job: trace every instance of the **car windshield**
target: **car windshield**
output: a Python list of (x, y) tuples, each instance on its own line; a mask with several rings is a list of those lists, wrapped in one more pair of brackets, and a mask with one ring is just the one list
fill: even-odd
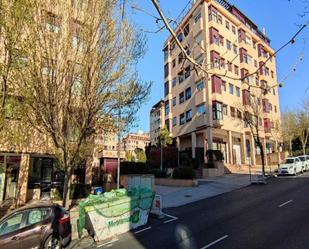
[(289, 158), (285, 160), (285, 164), (293, 164), (294, 163), (294, 159), (291, 159)]
[(300, 157), (298, 158), (302, 161), (305, 161), (305, 157)]

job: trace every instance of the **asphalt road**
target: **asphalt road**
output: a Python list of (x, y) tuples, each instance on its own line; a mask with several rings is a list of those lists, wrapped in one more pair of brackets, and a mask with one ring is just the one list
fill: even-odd
[(282, 177), (269, 180), (267, 185), (254, 185), (177, 208), (165, 210), (165, 212), (178, 218), (167, 217), (162, 220), (151, 218), (148, 225), (121, 236), (117, 240), (107, 244), (95, 245), (96, 248), (131, 249), (140, 249), (144, 248), (151, 249), (204, 249), (208, 248), (215, 249), (309, 249), (309, 173), (295, 177)]

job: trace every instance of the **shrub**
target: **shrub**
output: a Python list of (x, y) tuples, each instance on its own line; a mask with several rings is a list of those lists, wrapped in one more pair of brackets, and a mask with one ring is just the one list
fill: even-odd
[(181, 167), (179, 168), (175, 168), (173, 172), (173, 178), (176, 179), (193, 179), (195, 177), (195, 173), (194, 169), (193, 169), (189, 167)]
[(120, 173), (121, 175), (132, 174), (148, 174), (149, 172), (149, 168), (146, 163), (140, 162), (121, 162), (120, 169)]
[(153, 174), (156, 178), (166, 178), (170, 176), (170, 175), (167, 174), (167, 169), (162, 170), (158, 169), (151, 169), (150, 171), (149, 169), (149, 174)]

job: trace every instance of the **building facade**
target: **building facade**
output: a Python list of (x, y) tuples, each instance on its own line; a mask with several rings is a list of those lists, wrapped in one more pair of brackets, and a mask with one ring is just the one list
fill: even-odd
[(150, 142), (150, 138), (149, 133), (145, 133), (141, 131), (140, 131), (136, 133), (132, 133), (128, 134), (124, 139), (123, 137), (123, 142), (124, 150), (127, 152), (134, 152), (135, 149), (141, 149), (145, 151), (146, 147), (147, 146), (148, 146)]
[[(250, 105), (250, 99), (252, 95), (263, 109), (257, 116), (260, 124), (260, 135), (263, 141), (264, 149), (269, 155), (280, 150), (280, 134), (274, 134), (280, 121), (280, 112), (278, 86), (274, 51), (270, 45), (270, 40), (266, 37), (265, 32), (261, 32), (255, 24), (238, 9), (224, 0), (196, 0), (184, 14), (178, 26), (174, 29), (178, 40), (185, 49), (187, 54), (203, 67), (204, 71), (193, 67), (192, 63), (185, 59), (182, 52), (171, 35), (164, 45), (164, 113), (164, 123), (168, 127), (172, 137), (176, 139), (179, 151), (192, 150), (192, 159), (196, 158), (196, 151), (211, 149), (221, 150), (224, 156), (225, 163), (235, 165), (250, 164), (259, 164), (259, 150), (255, 144), (253, 135), (250, 129), (243, 119), (245, 107)], [(151, 126), (151, 138), (155, 137), (154, 130)], [(153, 124), (153, 109), (151, 115), (151, 124)]]
[(160, 130), (164, 127), (165, 123), (165, 104), (164, 100), (160, 100), (159, 102), (154, 105), (153, 106), (150, 112), (150, 141), (152, 145), (156, 145), (158, 142), (158, 137), (160, 133)]

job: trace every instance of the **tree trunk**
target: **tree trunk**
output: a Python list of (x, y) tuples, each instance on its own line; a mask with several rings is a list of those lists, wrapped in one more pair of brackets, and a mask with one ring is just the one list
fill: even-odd
[(289, 142), (290, 156), (292, 155), (292, 139), (290, 139)]
[(306, 155), (306, 144), (304, 144), (302, 145), (303, 151), (303, 155)]
[(261, 155), (262, 169), (262, 175), (264, 179), (265, 173), (265, 156), (263, 146), (259, 141), (259, 146), (261, 151)]
[(160, 169), (162, 172), (163, 168), (163, 145), (161, 142), (161, 158)]
[(71, 181), (70, 182), (71, 175), (71, 171), (69, 170), (67, 170), (65, 174), (65, 177), (63, 191), (63, 207), (67, 210), (69, 209), (70, 193), (69, 195), (70, 191)]

